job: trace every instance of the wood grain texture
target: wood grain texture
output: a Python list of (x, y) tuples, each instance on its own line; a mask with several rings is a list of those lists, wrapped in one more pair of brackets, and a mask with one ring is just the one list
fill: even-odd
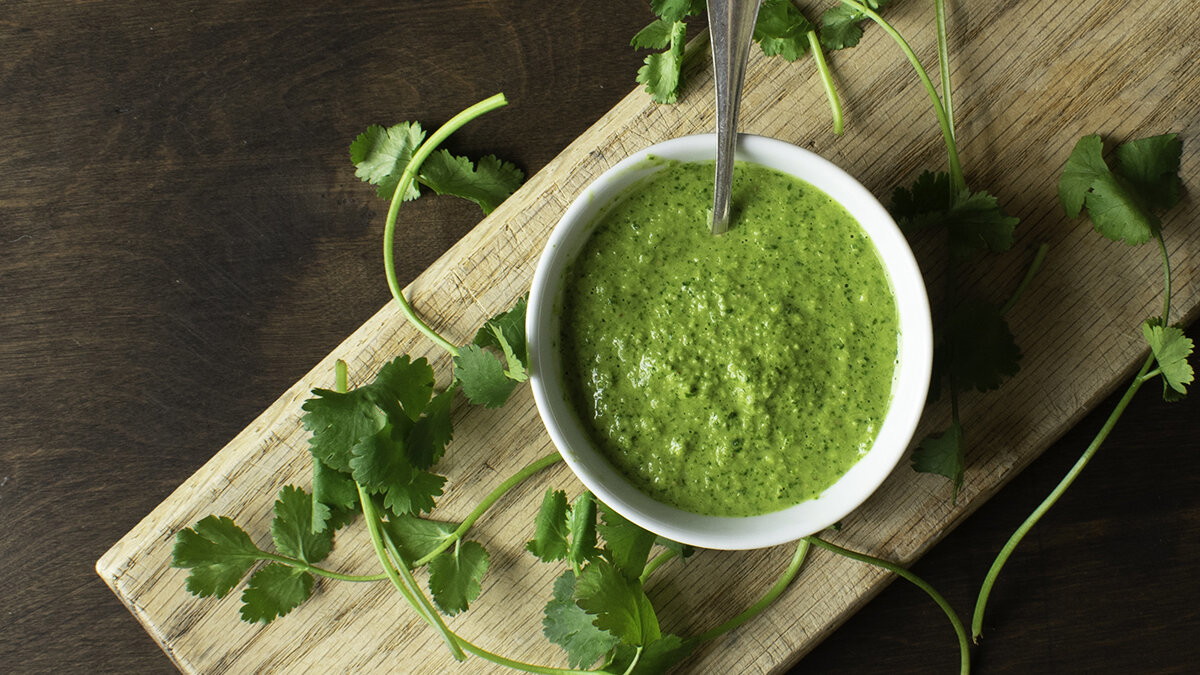
[[(1154, 251), (1112, 245), (1060, 217), (1054, 195), (1056, 171), (1079, 135), (1097, 130), (1120, 140), (1145, 129), (1171, 128), (1194, 136), (1195, 53), (1176, 55), (1172, 69), (1158, 59), (1122, 59), (1123, 48), (1164, 27), (1159, 21), (1141, 21), (1145, 33), (1084, 42), (1064, 31), (1088, 29), (1074, 24), (1046, 37), (1035, 57), (1021, 43), (987, 44), (988, 37), (1034, 35), (1038, 26), (1056, 26), (1053, 6), (1013, 6), (957, 17), (956, 44), (966, 44), (954, 78), (971, 83), (959, 89), (962, 145), (974, 184), (987, 185), (1022, 222), (1022, 243), (1045, 241), (1052, 246), (1051, 264), (1009, 320), (1026, 355), (1022, 372), (995, 395), (967, 397), (962, 406), (973, 448), (965, 486), (954, 503), (944, 481), (900, 468), (834, 539), (855, 548), (910, 564), (1072, 425), (1135, 367), (1145, 350), (1130, 328), (1158, 308)], [(236, 597), (215, 603), (181, 594), (182, 572), (167, 567), (173, 533), (211, 512), (229, 516), (260, 537), (266, 534), (272, 496), (283, 484), (306, 482), (306, 435), (299, 423), (299, 405), (312, 387), (327, 385), (336, 357), (351, 363), (351, 381), (361, 381), (396, 353), (422, 354), (445, 368), (447, 362), (388, 306), (331, 353), (107, 554), (97, 568), (183, 670), (201, 672), (307, 669), (336, 658), (353, 671), (388, 672), (398, 659), (421, 664), (413, 672), (444, 672), (453, 665), (435, 635), (422, 626), (387, 588), (322, 584), (319, 594), (287, 620), (252, 629), (238, 624)], [(683, 104), (668, 108), (651, 105), (639, 91), (628, 96), (414, 281), (407, 291), (421, 313), (453, 341), (464, 343), (486, 317), (508, 306), (526, 290), (540, 246), (563, 210), (597, 173), (646, 144), (712, 127), (710, 80), (701, 57), (692, 63)], [(941, 149), (933, 126), (920, 133), (929, 105), (883, 35), (875, 31), (851, 54), (836, 61), (857, 135), (837, 140), (822, 134), (823, 109), (810, 68), (755, 56), (748, 74), (742, 129), (806, 144), (854, 173), (878, 195), (922, 166), (936, 166)], [(771, 672), (792, 663), (881, 589), (889, 579), (877, 570), (817, 553), (798, 583), (752, 626), (702, 650), (689, 664), (707, 672)], [(450, 624), (494, 650), (529, 662), (561, 663), (555, 647), (503, 627), (538, 625), (543, 594), (557, 570), (522, 557), (518, 543), (528, 537), (527, 524), (508, 515), (533, 510), (543, 487), (519, 489), (476, 535), (494, 552), (481, 606)], [(441, 501), (441, 517), (458, 518), (494, 484), (523, 464), (552, 450), (525, 390), (502, 411), (458, 410), (456, 441), (442, 468), (456, 487)], [(651, 589), (663, 604), (670, 630), (688, 634), (717, 623), (730, 606), (746, 605), (784, 562), (786, 550), (701, 555), (676, 576)], [(1200, 283), (1191, 264), (1200, 250), (1200, 232), (1186, 226), (1197, 212), (1190, 201), (1167, 222), (1176, 270), (1176, 307), (1186, 321), (1200, 305)], [(1019, 250), (970, 279), (983, 296), (998, 302), (1015, 284), (1028, 257)], [(364, 537), (342, 537), (333, 567), (369, 570), (371, 553)], [(894, 23), (917, 44), (930, 45), (928, 14), (901, 4)], [(1129, 21), (1135, 10), (1112, 3), (1094, 3), (1095, 30)], [(942, 268), (933, 242), (916, 242), (932, 288), (938, 288)], [(925, 433), (944, 423), (945, 411), (934, 405), (921, 428)], [(1180, 45), (1198, 26), (1182, 20), (1171, 26)], [(460, 672), (488, 672), (492, 667), (473, 659)], [(1063, 95), (1063, 82), (1084, 82), (1086, 89)], [(1195, 153), (1187, 154), (1184, 175), (1196, 169)], [(561, 467), (551, 481), (571, 486)], [(348, 641), (361, 647), (349, 655), (340, 651)]]
[[(96, 559), (385, 302), (377, 239), (384, 205), (349, 170), (344, 145), (365, 125), (413, 118), (434, 125), (473, 101), (502, 89), (512, 105), (460, 131), (450, 145), (466, 155), (494, 152), (538, 172), (628, 92), (641, 57), (626, 42), (650, 17), (643, 0), (571, 3), (553, 8), (515, 1), (309, 2), (11, 0), (0, 19), (0, 370), (0, 654), (4, 672), (169, 672), (174, 666), (93, 571)], [(1048, 183), (1074, 137), (1097, 130), (1117, 140), (1171, 129), (1184, 132), (1187, 187), (1195, 191), (1196, 25), (1172, 3), (1156, 2), (1133, 8), (1100, 1), (1053, 9), (1026, 2), (950, 3), (961, 143), (972, 184), (994, 191), (1038, 229), (1022, 231), (1018, 248), (1044, 238), (1092, 241), (1080, 267), (1054, 249), (1043, 281), (1067, 289), (1054, 310), (1080, 303), (1110, 319), (1123, 349), (1137, 343), (1127, 292), (1157, 284), (1152, 256), (1105, 244), (1056, 213)], [(1200, 397), (1168, 407), (1144, 390), (1083, 478), (1029, 539), (1000, 581), (979, 663), (981, 673), (1192, 672), (1200, 654), (1200, 591), (1190, 564), (1200, 553)], [(765, 101), (756, 118), (791, 114), (786, 137), (818, 148), (867, 180), (878, 195), (943, 161), (931, 114), (905, 65), (879, 32), (868, 28), (865, 49), (832, 57), (850, 113), (847, 137), (835, 140), (808, 65), (796, 64), (786, 101), (805, 100), (804, 117)], [(856, 614), (797, 666), (805, 672), (950, 672), (957, 660), (945, 618), (918, 591), (896, 583)], [(915, 565), (965, 612), (994, 550), (1070, 464), (1115, 402), (1112, 396)], [(399, 276), (409, 282), (478, 222), (473, 205), (434, 197), (405, 205)], [(777, 631), (804, 620), (790, 615), (756, 622), (715, 647), (718, 651), (785, 653)], [(889, 9), (927, 63), (933, 58), (929, 4), (904, 1)], [(538, 627), (496, 615), (508, 576), (490, 579), (479, 608), (512, 639), (539, 643)], [(1093, 344), (1055, 314), (1031, 305), (1022, 341), (1046, 326), (1071, 344)], [(719, 583), (688, 568), (655, 592), (674, 596), (680, 587), (725, 601)], [(994, 262), (997, 282), (976, 287), (1001, 298), (1026, 259), (1016, 252)], [(1119, 368), (1120, 353), (1097, 349), (1079, 373), (1056, 367), (1073, 378)], [(1167, 224), (1173, 247), (1196, 228), (1193, 198)], [(362, 653), (323, 652), (320, 671), (349, 670)], [(782, 561), (752, 559), (736, 575), (773, 574)], [(248, 509), (256, 538), (265, 539), (265, 508)], [(1194, 275), (1195, 248), (1175, 251), (1184, 275)], [(920, 254), (932, 270), (940, 267), (936, 245), (923, 241)], [(487, 415), (463, 420), (473, 433), (506, 417)], [(515, 513), (522, 501), (479, 525), (484, 532)], [(1083, 406), (1065, 379), (1055, 398)], [(398, 604), (384, 621), (405, 633)], [(286, 637), (295, 644), (311, 629), (296, 623)], [(1045, 147), (1022, 137), (1028, 131), (1059, 144)], [(269, 505), (270, 486), (263, 484), (254, 500)], [(231, 621), (229, 636), (243, 636), (248, 627)], [(520, 580), (540, 598), (548, 586)], [(561, 471), (550, 483), (574, 485)]]

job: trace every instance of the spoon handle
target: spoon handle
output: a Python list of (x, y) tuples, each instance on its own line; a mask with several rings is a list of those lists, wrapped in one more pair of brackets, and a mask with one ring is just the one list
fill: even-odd
[(709, 27), (713, 55), (716, 97), (717, 156), (711, 231), (714, 235), (727, 232), (730, 216), (730, 202), (739, 106), (746, 64), (761, 0), (707, 0)]

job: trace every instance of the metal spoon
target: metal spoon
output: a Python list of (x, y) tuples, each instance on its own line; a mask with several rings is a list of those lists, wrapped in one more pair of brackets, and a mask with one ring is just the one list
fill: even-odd
[(738, 113), (749, 50), (761, 0), (707, 0), (709, 28), (713, 55), (716, 97), (717, 152), (713, 210), (711, 216), (711, 232), (715, 235), (723, 234), (728, 229), (730, 217), (730, 204)]

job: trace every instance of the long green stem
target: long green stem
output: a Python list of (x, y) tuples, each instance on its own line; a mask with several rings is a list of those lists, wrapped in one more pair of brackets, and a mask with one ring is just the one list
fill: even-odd
[(379, 516), (371, 497), (362, 486), (358, 485), (358, 492), (369, 534), (378, 559), (389, 579), (405, 599), (425, 621), (436, 628), (442, 636), (455, 659), (461, 661), (466, 657), (456, 637), (449, 629), (436, 611), (431, 614), (427, 612), (399, 572), (386, 549)]
[(941, 82), (941, 91), (951, 136), (955, 136), (955, 131), (950, 74), (948, 43), (948, 34), (946, 22), (945, 0), (935, 0), (936, 28), (938, 47), (939, 75)]
[[(1142, 385), (1152, 378), (1155, 356), (1151, 353), (1131, 381), (1125, 392), (1093, 439), (1076, 462), (1050, 493), (1014, 532), (1006, 542), (988, 570), (977, 597), (972, 619), (972, 637), (976, 643), (981, 637), (986, 606), (997, 578), (1004, 565), (1028, 532), (1060, 498), (1080, 474), (1104, 442)], [(1171, 306), (1172, 286), (1170, 259), (1161, 231), (1157, 237), (1163, 265), (1164, 279), (1163, 321), (1168, 323)]]
[(508, 478), (494, 489), (481, 501), (452, 533), (433, 550), (413, 563), (414, 568), (422, 566), (447, 549), (466, 534), (477, 520), (498, 500), (510, 490), (539, 471), (560, 461), (562, 456), (557, 453), (551, 453), (527, 465), (519, 471)]
[(976, 600), (972, 621), (972, 639), (977, 643), (981, 637), (985, 611), (990, 594), (1001, 569), (1028, 532), (1058, 500), (1071, 485), (1096, 453), (1144, 382), (1144, 377), (1154, 362), (1154, 357), (1151, 353), (1108, 418), (1095, 437), (1076, 462), (1054, 489), (1025, 520), (1010, 537), (996, 557), (986, 575)]
[(742, 612), (714, 628), (691, 639), (690, 642), (699, 643), (711, 640), (740, 626), (764, 610), (777, 599), (793, 580), (801, 568), (811, 545), (807, 539), (801, 539), (797, 544), (789, 565), (783, 573), (761, 598), (748, 608)]
[(385, 580), (389, 578), (386, 574), (368, 575), (350, 575), (332, 571), (312, 565), (300, 560), (263, 551), (260, 558), (280, 563), (320, 576), (342, 581), (357, 582), (372, 582)]
[(842, 105), (828, 64), (821, 44), (815, 31), (808, 31), (806, 36), (831, 109), (833, 132), (838, 135), (842, 135), (844, 128), (844, 119)]
[(877, 24), (893, 38), (910, 62), (929, 96), (937, 116), (947, 150), (949, 169), (952, 185), (958, 191), (966, 189), (965, 179), (961, 166), (952, 126), (945, 107), (928, 73), (907, 42), (899, 32), (877, 13), (870, 8), (855, 0), (840, 0), (845, 4), (857, 10)]
[(1019, 300), (1043, 265), (1048, 251), (1048, 244), (1042, 243), (1038, 248), (1033, 259), (1028, 267), (1024, 276), (1011, 296), (1000, 309), (1000, 314), (1005, 315), (1014, 307)]
[(656, 569), (677, 555), (676, 551), (672, 549), (668, 549), (649, 561), (643, 570), (638, 580), (644, 584)]
[(419, 317), (403, 293), (396, 275), (394, 253), (394, 242), (397, 217), (402, 198), (414, 180), (423, 162), (447, 137), (467, 123), (485, 113), (508, 104), (502, 92), (474, 104), (453, 117), (425, 140), (417, 149), (402, 173), (393, 195), (386, 218), (383, 241), (385, 274), (390, 291), (406, 318), (421, 332), (452, 355), (458, 355), (458, 348), (438, 333)]
[(961, 619), (941, 594), (928, 583), (904, 567), (883, 559), (847, 549), (814, 536), (805, 538), (816, 546), (857, 561), (867, 563), (887, 570), (909, 581), (927, 593), (943, 611), (949, 619), (957, 636), (960, 647), (960, 672), (964, 675), (970, 672), (970, 643)]

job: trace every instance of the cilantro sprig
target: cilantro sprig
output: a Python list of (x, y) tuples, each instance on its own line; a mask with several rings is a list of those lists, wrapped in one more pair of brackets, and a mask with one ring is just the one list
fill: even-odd
[(1059, 196), (1066, 215), (1074, 219), (1086, 211), (1096, 232), (1113, 241), (1135, 246), (1154, 240), (1160, 252), (1164, 283), (1162, 315), (1143, 320), (1139, 328), (1150, 352), (1105, 422), (1074, 464), (1050, 493), (1014, 532), (994, 559), (978, 592), (972, 622), (973, 637), (977, 643), (981, 637), (987, 604), (999, 574), (1024, 537), (1058, 501), (1092, 459), (1141, 387), (1157, 378), (1161, 380), (1163, 399), (1169, 402), (1181, 399), (1195, 378), (1189, 359), (1194, 349), (1193, 340), (1184, 334), (1182, 327), (1170, 324), (1171, 302), (1171, 263), (1163, 236), (1161, 214), (1178, 204), (1181, 186), (1179, 171), (1182, 146), (1176, 134), (1164, 134), (1130, 141), (1116, 147), (1112, 168), (1104, 158), (1103, 141), (1099, 135), (1084, 136), (1076, 144), (1065, 164), (1059, 183)]

